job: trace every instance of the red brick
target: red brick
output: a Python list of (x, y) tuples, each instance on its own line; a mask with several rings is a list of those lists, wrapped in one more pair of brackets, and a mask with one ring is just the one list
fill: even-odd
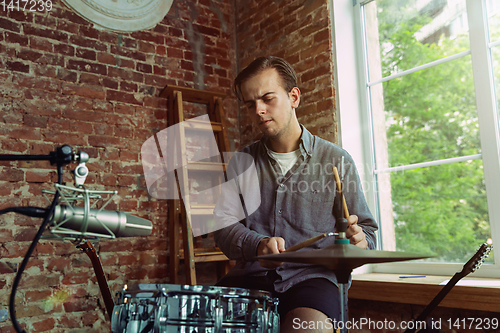
[(24, 125), (29, 127), (33, 127), (46, 128), (47, 126), (47, 118), (45, 117), (41, 117), (27, 114), (25, 115), (24, 116)]
[(86, 86), (71, 85), (67, 84), (63, 84), (62, 87), (62, 94), (67, 95), (75, 95), (88, 98), (95, 99), (103, 99), (105, 98), (105, 94), (104, 90), (100, 89), (96, 89)]
[(61, 8), (52, 11), (51, 14), (56, 17), (61, 19), (68, 20), (74, 23), (81, 25), (87, 25), (88, 23), (85, 19), (81, 17), (72, 11)]
[(34, 238), (38, 230), (33, 228), (29, 228), (31, 229), (23, 229), (19, 232), (17, 232), (14, 236), (14, 241), (32, 241)]
[(13, 78), (13, 83), (20, 87), (23, 87), (31, 89), (39, 89), (53, 92), (57, 92), (60, 88), (60, 84), (54, 80), (39, 78), (24, 76), (17, 76)]
[(0, 28), (8, 30), (19, 33), (21, 32), (21, 24), (17, 23), (5, 18), (1, 17), (0, 18)]
[(56, 73), (57, 78), (64, 81), (75, 82), (77, 81), (78, 77), (78, 76), (77, 72), (67, 70), (63, 68), (58, 68), (57, 71), (57, 75)]
[[(183, 50), (188, 49), (190, 49), (190, 45), (189, 42), (183, 39), (178, 38), (171, 36), (167, 36), (165, 45), (169, 47), (175, 48)], [(160, 47), (159, 45), (158, 48)]]
[(65, 44), (57, 44), (55, 45), (54, 46), (54, 52), (57, 53), (69, 56), (73, 56), (75, 53), (75, 47)]
[(335, 107), (333, 98), (331, 98), (318, 102), (317, 105), (317, 112), (326, 111), (332, 111)]
[(306, 82), (311, 80), (315, 80), (317, 78), (325, 75), (330, 73), (329, 63), (324, 65), (319, 67), (317, 66), (313, 69), (309, 71), (302, 74), (301, 76), (301, 80), (302, 82)]
[[(73, 314), (66, 314), (64, 315), (58, 319), (59, 325), (63, 326), (64, 327), (72, 329), (81, 327), (82, 320), (81, 316), (75, 317), (71, 315)], [(84, 315), (87, 316), (88, 314)]]
[(51, 296), (52, 292), (49, 290), (38, 290), (34, 291), (26, 291), (25, 296), (25, 300), (29, 302), (34, 302), (46, 299)]
[(138, 100), (135, 96), (134, 94), (124, 92), (120, 91), (108, 90), (106, 92), (106, 100), (111, 101), (116, 101), (126, 103), (142, 105), (142, 101)]
[(11, 32), (7, 32), (7, 31), (3, 34), (5, 34), (5, 40), (7, 43), (18, 44), (21, 46), (28, 46), (29, 40), (30, 39), (26, 36)]
[(10, 132), (9, 137), (15, 139), (38, 140), (42, 139), (41, 138), (40, 132), (38, 130), (21, 128), (22, 129), (15, 129)]
[(99, 30), (96, 29), (90, 26), (81, 26), (80, 28), (80, 32), (82, 36), (88, 37), (94, 39), (99, 39), (99, 34), (100, 34)]
[(183, 51), (175, 48), (169, 47), (167, 49), (167, 56), (170, 57), (178, 58), (183, 59)]
[(105, 75), (107, 74), (107, 66), (101, 64), (88, 62), (86, 61), (82, 61), (70, 59), (68, 62), (67, 68), (79, 71), (83, 71), (92, 73), (96, 74)]
[(125, 144), (124, 140), (122, 138), (118, 138), (110, 136), (89, 136), (88, 140), (88, 144), (95, 147), (106, 147), (104, 148), (112, 147), (116, 147), (121, 148), (126, 145)]
[(137, 259), (136, 255), (132, 255), (123, 255), (118, 258), (118, 264), (122, 266), (129, 266), (137, 264)]
[(117, 81), (110, 79), (106, 77), (102, 79), (102, 85), (107, 88), (115, 89), (115, 90), (119, 88), (119, 83)]
[[(145, 84), (160, 87), (164, 87), (169, 84), (174, 85), (175, 85), (175, 81), (172, 80), (166, 77), (158, 75), (146, 75), (145, 80)], [(172, 73), (168, 76), (173, 77)]]
[(60, 30), (68, 32), (74, 34), (78, 34), (79, 30), (79, 26), (78, 25), (71, 22), (64, 21), (62, 20), (58, 20), (57, 23), (57, 29)]
[(46, 38), (57, 40), (64, 43), (68, 43), (68, 36), (69, 36), (66, 32), (54, 30), (53, 29), (41, 28), (34, 27), (30, 25), (24, 23), (23, 27), (23, 31), (25, 35), (33, 35)]
[(50, 182), (51, 177), (51, 173), (48, 171), (26, 171), (26, 181), (29, 182), (34, 182), (43, 183)]
[(156, 48), (155, 44), (143, 42), (144, 41), (139, 41), (139, 51), (147, 53), (155, 53)]
[(197, 24), (193, 24), (193, 26), (195, 29), (197, 31), (202, 34), (215, 37), (220, 37), (220, 30), (218, 29), (213, 28), (204, 26)]
[(97, 300), (95, 299), (80, 298), (73, 300), (63, 303), (64, 309), (67, 312), (87, 312), (95, 310), (97, 307)]
[(123, 58), (121, 57), (117, 57), (116, 61), (116, 65), (120, 67), (126, 68), (135, 69), (136, 67), (135, 61), (128, 59)]
[(69, 273), (65, 274), (64, 278), (63, 278), (62, 282), (64, 285), (79, 284), (86, 284), (91, 278), (91, 272), (87, 270), (83, 272), (77, 272)]
[(117, 77), (127, 81), (140, 82), (141, 84), (144, 80), (144, 76), (142, 73), (138, 73), (128, 70), (120, 68), (113, 67), (109, 67), (108, 70), (108, 76), (113, 77)]
[(322, 53), (330, 50), (330, 46), (328, 42), (324, 42), (324, 43), (319, 44), (304, 50), (305, 51), (300, 52), (301, 57), (302, 59), (306, 59), (310, 57), (313, 57)]
[(14, 10), (8, 12), (9, 17), (17, 21), (24, 22), (33, 22), (34, 18), (34, 13), (30, 11), (25, 11), (21, 10), (17, 11), (18, 10)]
[(43, 51), (52, 52), (53, 48), (53, 43), (45, 39), (43, 39), (36, 37), (31, 37), (30, 36), (29, 41), (30, 48), (35, 49), (37, 49)]
[(163, 98), (155, 97), (154, 96), (152, 97), (146, 96), (144, 99), (144, 106), (158, 108), (166, 108), (167, 106), (167, 99)]
[(84, 37), (81, 36), (71, 35), (69, 40), (70, 44), (73, 44), (91, 49), (93, 49), (97, 51), (107, 51), (107, 46), (105, 43)]
[(98, 75), (87, 73), (81, 73), (79, 83), (82, 83), (92, 85), (99, 85), (100, 81), (100, 77)]
[(45, 26), (53, 29), (56, 30), (56, 20), (54, 17), (47, 15), (35, 15), (34, 19), (34, 23), (36, 24)]
[(121, 47), (115, 45), (111, 45), (111, 53), (114, 54), (121, 56), (131, 58), (140, 61), (146, 61), (146, 57), (143, 53), (133, 50), (127, 48)]
[(54, 329), (55, 325), (55, 320), (52, 318), (47, 318), (47, 319), (37, 322), (32, 323), (34, 330), (33, 332), (45, 332)]
[[(6, 229), (0, 229), (0, 242), (4, 243), (12, 241), (13, 237), (12, 230)], [(11, 273), (15, 272), (14, 271), (11, 267), (2, 262), (0, 262), (0, 274)], [(9, 193), (10, 195), (10, 190)]]
[(117, 184), (117, 179), (116, 175), (104, 175), (101, 180), (103, 185), (108, 186), (113, 186)]
[(137, 40), (133, 38), (129, 38), (125, 36), (121, 35), (121, 40), (120, 42), (120, 38), (118, 42), (119, 45), (127, 48), (136, 49), (138, 45), (138, 44)]
[(30, 66), (29, 64), (25, 64), (21, 62), (19, 62), (7, 61), (6, 64), (7, 69), (12, 71), (28, 73), (30, 72)]
[(121, 81), (123, 82), (120, 82), (120, 89), (121, 91), (132, 92), (137, 92), (138, 88), (136, 83), (130, 83), (125, 81)]
[(155, 65), (153, 69), (153, 74), (158, 75), (162, 75), (162, 76), (166, 75), (166, 69), (163, 67), (157, 66)]
[(44, 134), (45, 140), (45, 141), (49, 142), (53, 142), (58, 144), (81, 145), (83, 146), (87, 144), (85, 137), (81, 136), (76, 136), (72, 133), (64, 133), (52, 131), (48, 131)]
[[(137, 164), (129, 165), (124, 165), (121, 163), (114, 163), (113, 161), (112, 165), (112, 169), (113, 173), (118, 174), (140, 174), (143, 172), (142, 165), (138, 163)], [(136, 207), (137, 203), (137, 202), (133, 201), (135, 202), (131, 202), (131, 206), (126, 208), (129, 208)], [(124, 205), (126, 201), (122, 201), (119, 205)], [(127, 209), (130, 210), (132, 209)]]
[(131, 34), (131, 37), (136, 40), (143, 41), (147, 41), (152, 42), (156, 44), (160, 44), (160, 45), (164, 43), (164, 39), (163, 36), (157, 34), (153, 34), (149, 32), (145, 31), (136, 31)]
[(97, 55), (97, 60), (98, 62), (107, 64), (112, 65), (116, 65), (117, 61), (117, 59), (113, 55), (103, 52), (99, 52)]
[(75, 56), (89, 60), (93, 60), (94, 61), (97, 59), (96, 52), (92, 50), (83, 48), (77, 48), (76, 51)]
[(71, 124), (70, 130), (74, 132), (75, 133), (88, 134), (92, 134), (93, 132), (93, 127), (91, 123), (87, 122), (82, 122), (72, 121)]
[(166, 46), (162, 45), (158, 45), (156, 48), (156, 54), (159, 55), (166, 55)]

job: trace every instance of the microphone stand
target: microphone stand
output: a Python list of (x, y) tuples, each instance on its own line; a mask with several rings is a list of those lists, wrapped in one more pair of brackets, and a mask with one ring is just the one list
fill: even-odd
[[(13, 283), (9, 304), (9, 310), (13, 326), (18, 333), (27, 333), (19, 325), (16, 318), (15, 309), (15, 295), (22, 275), (33, 252), (45, 229), (49, 223), (50, 219), (53, 214), (59, 198), (60, 194), (57, 189), (54, 197), (42, 224), (39, 229), (28, 250), (20, 266)], [(0, 161), (29, 160), (49, 160), (52, 165), (56, 164), (58, 176), (58, 184), (62, 184), (63, 178), (63, 166), (72, 162), (73, 158), (73, 151), (71, 147), (65, 144), (64, 146), (58, 147), (55, 152), (52, 152), (48, 155), (0, 155)]]

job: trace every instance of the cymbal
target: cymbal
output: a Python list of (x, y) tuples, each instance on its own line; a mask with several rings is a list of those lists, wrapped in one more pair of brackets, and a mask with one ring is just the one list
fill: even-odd
[(286, 252), (278, 254), (265, 255), (256, 257), (260, 259), (284, 262), (289, 262), (309, 264), (321, 265), (333, 270), (337, 269), (350, 270), (369, 263), (381, 263), (401, 261), (421, 259), (430, 257), (417, 254), (403, 252), (372, 250), (366, 250), (350, 244), (334, 244), (323, 249), (291, 252)]

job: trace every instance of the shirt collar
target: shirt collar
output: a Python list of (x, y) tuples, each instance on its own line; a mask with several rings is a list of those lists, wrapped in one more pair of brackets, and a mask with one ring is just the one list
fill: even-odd
[[(301, 123), (300, 125), (302, 132), (299, 144), (299, 147), (301, 154), (304, 158), (308, 155), (312, 155), (314, 141), (314, 137)], [(270, 149), (268, 147), (269, 138), (267, 136), (263, 136), (260, 141), (261, 143), (264, 147), (263, 153), (269, 154)]]

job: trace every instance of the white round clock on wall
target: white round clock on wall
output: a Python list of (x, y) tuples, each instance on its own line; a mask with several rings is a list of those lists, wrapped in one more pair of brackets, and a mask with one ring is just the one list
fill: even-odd
[(161, 21), (168, 12), (172, 4), (173, 0), (62, 0), (66, 5), (78, 14), (94, 24), (96, 28), (104, 30), (110, 30), (120, 32), (129, 32), (148, 29), (153, 27)]

